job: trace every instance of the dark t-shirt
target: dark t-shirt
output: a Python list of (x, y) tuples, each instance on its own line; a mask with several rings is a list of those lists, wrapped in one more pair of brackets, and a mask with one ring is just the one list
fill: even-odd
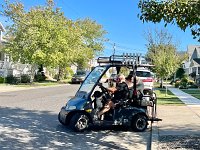
[(118, 101), (118, 100), (125, 99), (128, 97), (128, 92), (129, 90), (127, 84), (124, 82), (120, 83), (116, 86), (117, 91), (115, 91), (114, 96), (112, 101), (114, 102), (114, 103)]

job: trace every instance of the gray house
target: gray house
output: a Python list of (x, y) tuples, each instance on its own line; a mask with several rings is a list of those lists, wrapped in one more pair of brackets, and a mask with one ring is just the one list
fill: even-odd
[(186, 73), (186, 74), (191, 75), (191, 74), (196, 75), (196, 79), (200, 78), (200, 45), (189, 45), (187, 49), (187, 52), (189, 56), (187, 61), (184, 62), (183, 67)]

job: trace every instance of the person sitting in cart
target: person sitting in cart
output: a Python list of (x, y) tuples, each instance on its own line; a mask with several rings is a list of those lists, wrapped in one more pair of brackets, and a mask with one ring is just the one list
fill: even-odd
[(108, 91), (114, 94), (113, 98), (109, 99), (108, 101), (102, 110), (98, 112), (98, 118), (106, 112), (110, 110), (111, 108), (115, 108), (115, 105), (119, 100), (126, 99), (127, 96), (128, 98), (128, 87), (125, 81), (125, 76), (123, 74), (119, 74), (121, 75), (118, 75), (118, 83), (116, 87), (113, 87), (107, 88)]
[[(143, 92), (144, 89), (144, 85), (143, 81), (136, 76), (136, 89), (139, 91)], [(133, 86), (133, 75), (129, 74), (126, 78), (126, 82), (129, 88), (129, 89), (133, 88), (134, 84)]]
[(132, 75), (128, 75), (125, 79), (127, 80), (125, 81), (129, 89), (133, 88), (133, 76)]

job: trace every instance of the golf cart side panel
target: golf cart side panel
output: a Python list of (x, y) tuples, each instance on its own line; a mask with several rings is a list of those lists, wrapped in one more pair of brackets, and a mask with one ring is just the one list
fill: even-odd
[(140, 114), (144, 114), (146, 117), (146, 110), (144, 109), (139, 108), (135, 107), (126, 107), (128, 108), (120, 109), (116, 110), (115, 118), (121, 118), (131, 120), (135, 115)]

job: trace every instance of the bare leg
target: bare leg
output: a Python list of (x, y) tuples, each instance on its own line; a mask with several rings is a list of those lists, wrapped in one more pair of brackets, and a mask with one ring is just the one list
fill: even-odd
[(110, 110), (110, 108), (114, 108), (114, 103), (110, 100), (104, 107), (99, 113), (98, 111), (98, 117), (99, 117), (106, 112)]

